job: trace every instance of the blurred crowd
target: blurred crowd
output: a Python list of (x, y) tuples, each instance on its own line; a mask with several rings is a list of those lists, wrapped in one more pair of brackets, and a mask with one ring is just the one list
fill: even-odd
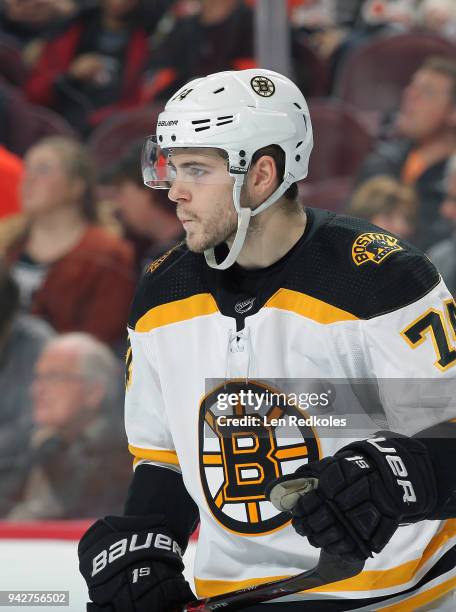
[[(0, 519), (16, 520), (81, 518), (120, 512), (132, 471), (123, 426), (123, 364), (126, 348), (126, 324), (134, 287), (148, 264), (182, 239), (182, 228), (164, 191), (144, 188), (140, 166), (141, 139), (152, 131), (166, 98), (192, 78), (221, 70), (255, 68), (255, 0), (0, 0), (0, 347)], [(316, 206), (367, 219), (383, 229), (419, 246), (437, 266), (452, 293), (456, 296), (456, 1), (450, 0), (282, 0), (287, 3), (293, 77), (309, 101), (315, 141), (308, 178), (298, 186), (302, 205)]]

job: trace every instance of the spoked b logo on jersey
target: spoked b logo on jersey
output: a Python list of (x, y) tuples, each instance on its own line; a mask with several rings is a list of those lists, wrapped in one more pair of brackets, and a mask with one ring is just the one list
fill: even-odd
[(201, 479), (206, 499), (214, 518), (226, 529), (242, 535), (262, 535), (279, 529), (290, 521), (290, 514), (278, 512), (267, 500), (264, 494), (265, 486), (277, 477), (294, 472), (299, 465), (321, 458), (320, 445), (316, 431), (309, 419), (313, 406), (329, 406), (332, 397), (323, 391), (303, 394), (287, 393), (263, 381), (231, 380), (227, 382), (214, 379), (206, 381), (208, 390), (200, 405), (199, 420), (199, 454)]
[(441, 410), (441, 422), (450, 414), (454, 414), (455, 404), (454, 382), (437, 379), (334, 379), (292, 379), (269, 381), (223, 380), (211, 379), (206, 381), (206, 392), (200, 404), (198, 425), (200, 476), (206, 500), (212, 515), (227, 530), (242, 535), (263, 535), (284, 527), (290, 520), (290, 515), (279, 511), (265, 498), (264, 491), (269, 482), (281, 476), (293, 473), (300, 465), (323, 458), (322, 445), (326, 456), (334, 454), (340, 447), (356, 439), (364, 439), (380, 429), (402, 429), (407, 436), (426, 426), (431, 405), (433, 412)]

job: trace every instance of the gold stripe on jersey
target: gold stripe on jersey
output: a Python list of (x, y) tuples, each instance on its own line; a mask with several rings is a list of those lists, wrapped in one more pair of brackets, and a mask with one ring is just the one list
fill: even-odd
[(198, 597), (211, 597), (225, 593), (234, 590), (242, 589), (258, 585), (277, 580), (280, 580), (291, 577), (288, 575), (283, 575), (279, 576), (271, 576), (260, 578), (256, 578), (239, 581), (207, 580), (194, 577), (195, 588)]
[(211, 294), (207, 293), (201, 293), (184, 299), (178, 300), (157, 306), (146, 312), (137, 322), (135, 326), (135, 331), (140, 332), (147, 332), (159, 327), (215, 313), (218, 309), (217, 305)]
[(329, 590), (327, 587), (317, 587), (311, 590), (312, 592), (327, 591), (335, 592), (352, 590), (357, 591), (372, 590), (378, 588), (388, 588), (397, 586), (408, 583), (428, 560), (440, 549), (445, 545), (448, 540), (456, 536), (456, 519), (448, 519), (444, 524), (441, 530), (430, 540), (421, 557), (386, 570), (365, 570), (355, 577), (340, 581), (333, 584)]
[[(423, 565), (443, 547), (449, 539), (456, 536), (456, 519), (448, 519), (442, 529), (431, 539), (422, 556), (419, 558), (385, 570), (366, 570), (354, 577), (321, 587), (316, 587), (307, 591), (314, 593), (329, 593), (349, 591), (372, 591), (405, 585), (410, 582)], [(291, 577), (287, 576), (271, 576), (240, 581), (206, 580), (195, 577), (195, 585), (199, 597), (209, 597), (235, 590), (241, 589), (271, 581)], [(400, 590), (390, 596), (400, 595)], [(444, 592), (434, 596), (441, 597)]]
[[(430, 603), (439, 599), (456, 587), (456, 577), (454, 577), (433, 587), (403, 601), (394, 603), (385, 607), (379, 607), (378, 610), (384, 612), (414, 612), (424, 605)], [(438, 608), (432, 608), (436, 610)]]
[(179, 461), (177, 457), (177, 452), (170, 450), (161, 450), (140, 448), (130, 445), (128, 447), (130, 453), (135, 457), (134, 466), (138, 461), (145, 460), (155, 461), (161, 463), (167, 463), (173, 465), (179, 466)]
[(274, 308), (290, 311), (323, 324), (328, 324), (342, 321), (355, 320), (359, 320), (354, 314), (303, 293), (292, 290), (281, 288), (266, 302), (265, 307)]

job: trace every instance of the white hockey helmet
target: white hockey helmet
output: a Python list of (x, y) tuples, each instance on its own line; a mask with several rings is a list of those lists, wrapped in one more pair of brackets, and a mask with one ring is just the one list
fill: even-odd
[[(179, 90), (168, 102), (158, 119), (156, 136), (148, 137), (143, 151), (143, 176), (145, 184), (151, 187), (164, 187), (164, 178), (172, 181), (172, 177), (163, 176), (163, 158), (167, 157), (166, 151), (178, 148), (216, 148), (224, 151), (228, 158), (228, 172), (235, 179), (233, 189), (233, 201), (238, 217), (238, 226), (236, 236), (229, 253), (223, 262), (217, 263), (213, 249), (205, 251), (206, 261), (213, 268), (224, 269), (233, 264), (242, 249), (251, 216), (257, 215), (278, 200), (292, 184), (307, 177), (309, 159), (313, 144), (312, 127), (307, 104), (302, 93), (290, 79), (276, 72), (259, 68), (240, 71), (225, 71), (191, 81)], [(284, 177), (275, 192), (255, 209), (240, 207), (240, 192), (254, 153), (260, 149), (270, 145), (278, 145), (285, 153)], [(165, 152), (160, 165), (157, 147)]]

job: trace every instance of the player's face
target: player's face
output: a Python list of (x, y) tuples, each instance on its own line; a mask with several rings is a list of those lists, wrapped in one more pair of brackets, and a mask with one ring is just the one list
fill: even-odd
[(421, 69), (416, 72), (411, 82), (405, 90), (403, 96), (397, 122), (397, 127), (402, 135), (417, 141), (423, 141), (437, 134), (455, 124), (456, 106), (452, 98), (452, 82), (448, 76), (428, 69)]
[(60, 430), (67, 428), (78, 419), (84, 408), (87, 390), (85, 380), (80, 371), (79, 357), (65, 348), (51, 345), (43, 351), (35, 367), (35, 375), (32, 387), (33, 419), (36, 425), (49, 427), (53, 429)]
[(456, 172), (451, 173), (447, 180), (447, 190), (445, 198), (441, 206), (440, 210), (440, 214), (446, 219), (451, 222), (456, 230)]
[(194, 252), (200, 253), (234, 237), (237, 227), (237, 216), (233, 202), (233, 185), (234, 179), (228, 175), (226, 160), (215, 154), (210, 155), (186, 150), (182, 153), (177, 150), (173, 154), (170, 161), (176, 170), (176, 178), (169, 191), (169, 198), (176, 203), (176, 211), (186, 233), (186, 241), (189, 249)]

